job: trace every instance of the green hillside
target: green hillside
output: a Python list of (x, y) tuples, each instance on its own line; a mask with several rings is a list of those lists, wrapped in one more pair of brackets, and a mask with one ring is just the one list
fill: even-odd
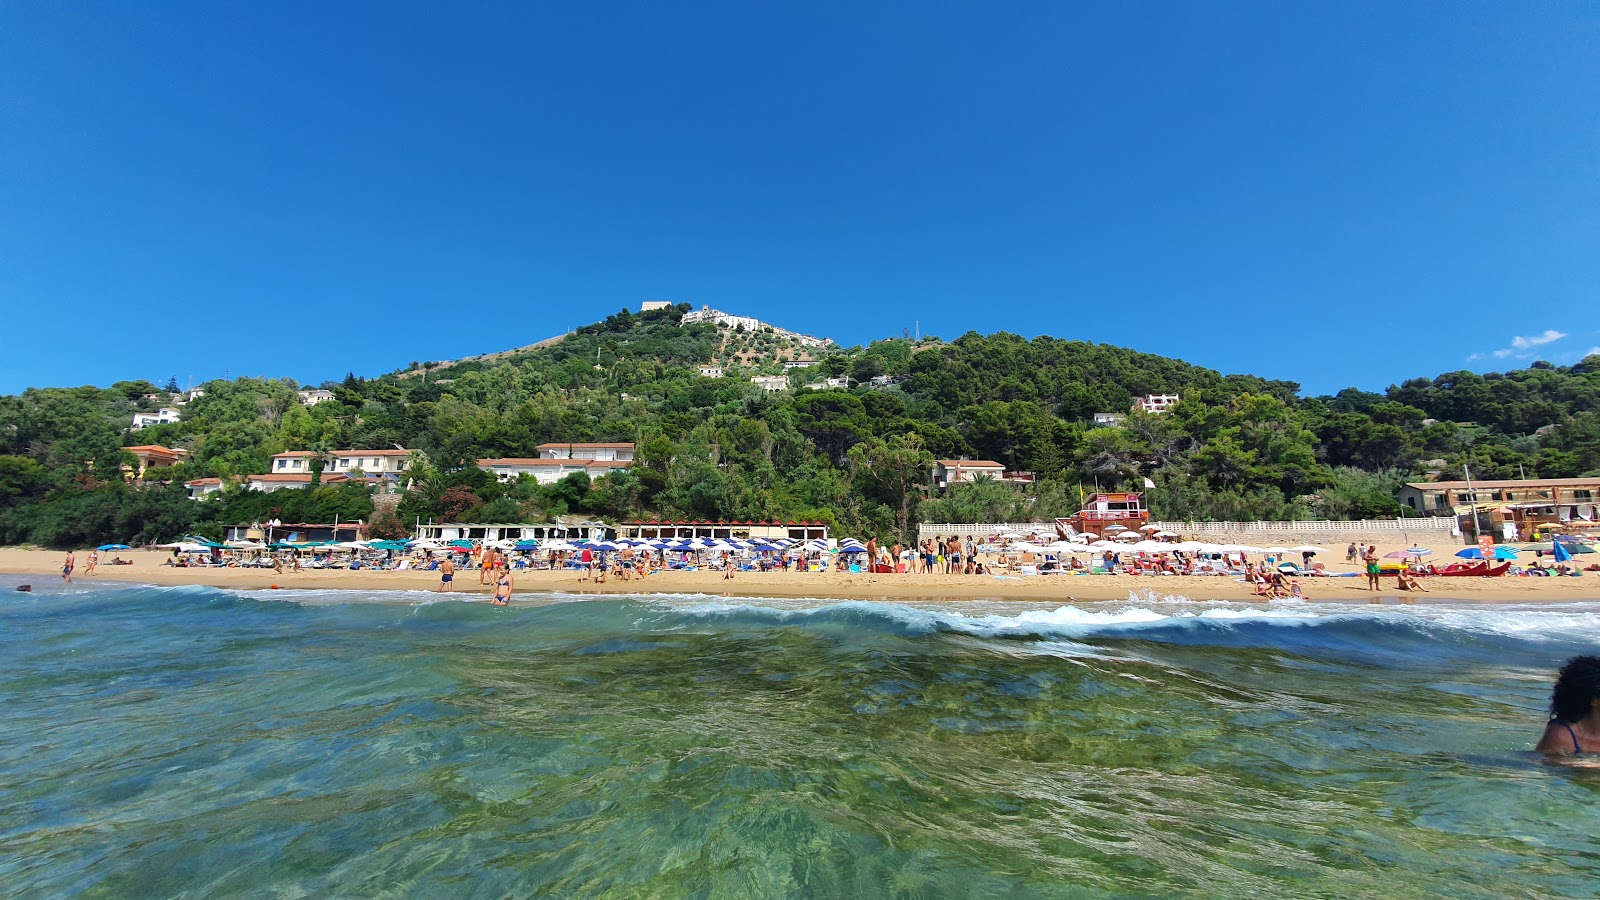
[[(555, 514), (710, 519), (822, 519), (852, 533), (890, 536), (917, 521), (1054, 517), (1076, 510), (1081, 487), (1147, 489), (1157, 518), (1333, 518), (1396, 514), (1394, 490), (1406, 477), (1468, 465), (1481, 477), (1567, 476), (1600, 473), (1600, 359), (1486, 375), (1459, 372), (1406, 382), (1381, 394), (1347, 390), (1331, 397), (1301, 397), (1294, 383), (1219, 372), (1115, 346), (998, 333), (810, 351), (776, 334), (679, 323), (687, 305), (640, 313), (622, 312), (537, 348), (329, 384), (335, 400), (303, 408), (294, 382), (247, 379), (207, 382), (177, 423), (126, 432), (132, 413), (171, 403), (166, 394), (144, 380), (95, 387), (36, 389), (0, 399), (0, 542), (79, 545), (107, 540), (142, 541), (273, 517), (288, 521), (373, 518), (367, 490), (347, 485), (259, 494), (232, 487), (204, 503), (186, 499), (184, 480), (265, 472), (270, 455), (287, 450), (402, 447), (417, 451), (414, 478), (394, 518), (379, 516), (378, 532), (402, 534), (414, 520), (538, 521)], [(473, 466), (482, 457), (531, 456), (547, 441), (634, 441), (640, 458), (633, 471), (590, 482), (581, 474), (556, 485), (500, 484)], [(933, 493), (926, 486), (932, 459), (966, 456), (1039, 473), (1032, 490), (985, 483)], [(124, 485), (122, 446), (156, 444), (188, 450), (185, 463), (148, 476), (168, 484)], [(814, 357), (816, 366), (790, 371), (791, 391), (773, 394), (750, 383), (751, 375), (784, 373), (784, 360)], [(1177, 392), (1183, 401), (1164, 415), (1128, 413), (1136, 396)], [(849, 389), (805, 390), (800, 385), (827, 377), (855, 379)], [(1097, 412), (1127, 413), (1119, 427), (1094, 427)], [(723, 364), (724, 378), (700, 377), (700, 365)]]

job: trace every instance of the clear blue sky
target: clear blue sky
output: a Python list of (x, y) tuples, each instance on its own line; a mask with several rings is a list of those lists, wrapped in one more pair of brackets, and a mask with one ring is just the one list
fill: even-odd
[(0, 392), (141, 377), (289, 376), (311, 382), (522, 345), (654, 298), (708, 305), (852, 344), (900, 334), (918, 321), (924, 335), (1003, 330), (1121, 344), (1220, 369), (1299, 381), (1311, 392), (1381, 387), (1415, 375), (1580, 359), (1600, 338), (1600, 7), (1592, 3), (904, 3), (131, 3), (59, 1), (0, 5)]

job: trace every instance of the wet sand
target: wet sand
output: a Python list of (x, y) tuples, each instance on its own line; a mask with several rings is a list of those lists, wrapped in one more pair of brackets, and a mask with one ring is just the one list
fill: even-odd
[[(970, 576), (827, 573), (741, 572), (728, 581), (716, 569), (692, 572), (664, 571), (643, 579), (594, 584), (569, 571), (531, 571), (514, 574), (516, 593), (675, 594), (791, 598), (828, 598), (870, 600), (997, 600), (1078, 602), (1124, 600), (1131, 594), (1177, 595), (1196, 600), (1250, 601), (1257, 598), (1238, 576), (1140, 576), (1116, 575)], [(83, 575), (87, 552), (78, 552), (75, 582), (110, 581), (173, 585), (200, 585), (243, 590), (297, 589), (432, 590), (440, 585), (437, 572), (314, 570), (279, 575), (270, 569), (178, 568), (163, 565), (168, 552), (134, 550), (119, 554), (133, 565), (109, 566), (103, 560), (95, 575)], [(1600, 598), (1600, 573), (1586, 573), (1581, 577), (1425, 578), (1426, 594), (1399, 593), (1389, 577), (1379, 592), (1368, 591), (1363, 577), (1304, 578), (1300, 581), (1307, 600), (1346, 602), (1538, 602)], [(64, 552), (0, 547), (0, 574), (38, 575), (37, 586), (59, 585)], [(456, 593), (465, 597), (490, 594), (490, 586), (479, 584), (479, 572), (466, 570), (455, 575)], [(1340, 553), (1338, 562), (1328, 562), (1331, 572), (1354, 572), (1357, 567), (1344, 564)], [(1447, 559), (1458, 545), (1440, 551), (1433, 559)]]

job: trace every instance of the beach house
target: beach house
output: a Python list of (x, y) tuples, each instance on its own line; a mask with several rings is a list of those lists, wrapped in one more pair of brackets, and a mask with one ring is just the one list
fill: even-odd
[(1414, 515), (1458, 517), (1464, 534), (1474, 533), (1473, 516), (1478, 516), (1477, 532), (1494, 534), (1505, 540), (1527, 539), (1535, 530), (1546, 530), (1560, 526), (1558, 530), (1581, 531), (1600, 529), (1600, 477), (1568, 478), (1418, 482), (1405, 484), (1398, 493), (1398, 500)]
[(775, 392), (783, 391), (787, 390), (789, 385), (788, 378), (784, 376), (753, 376), (750, 380), (754, 384), (768, 391)]
[(297, 392), (301, 405), (309, 407), (314, 406), (322, 402), (330, 401), (334, 399), (334, 395), (331, 390), (319, 389), (314, 389), (310, 390), (301, 390)]

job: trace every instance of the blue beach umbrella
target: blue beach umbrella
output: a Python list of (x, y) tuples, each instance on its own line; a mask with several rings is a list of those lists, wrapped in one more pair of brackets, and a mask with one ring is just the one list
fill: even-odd
[(124, 544), (105, 544), (96, 548), (97, 551), (112, 551), (131, 550), (131, 546)]
[(1566, 545), (1562, 542), (1558, 540), (1553, 542), (1553, 553), (1554, 557), (1557, 562), (1566, 562), (1572, 560), (1572, 554)]

